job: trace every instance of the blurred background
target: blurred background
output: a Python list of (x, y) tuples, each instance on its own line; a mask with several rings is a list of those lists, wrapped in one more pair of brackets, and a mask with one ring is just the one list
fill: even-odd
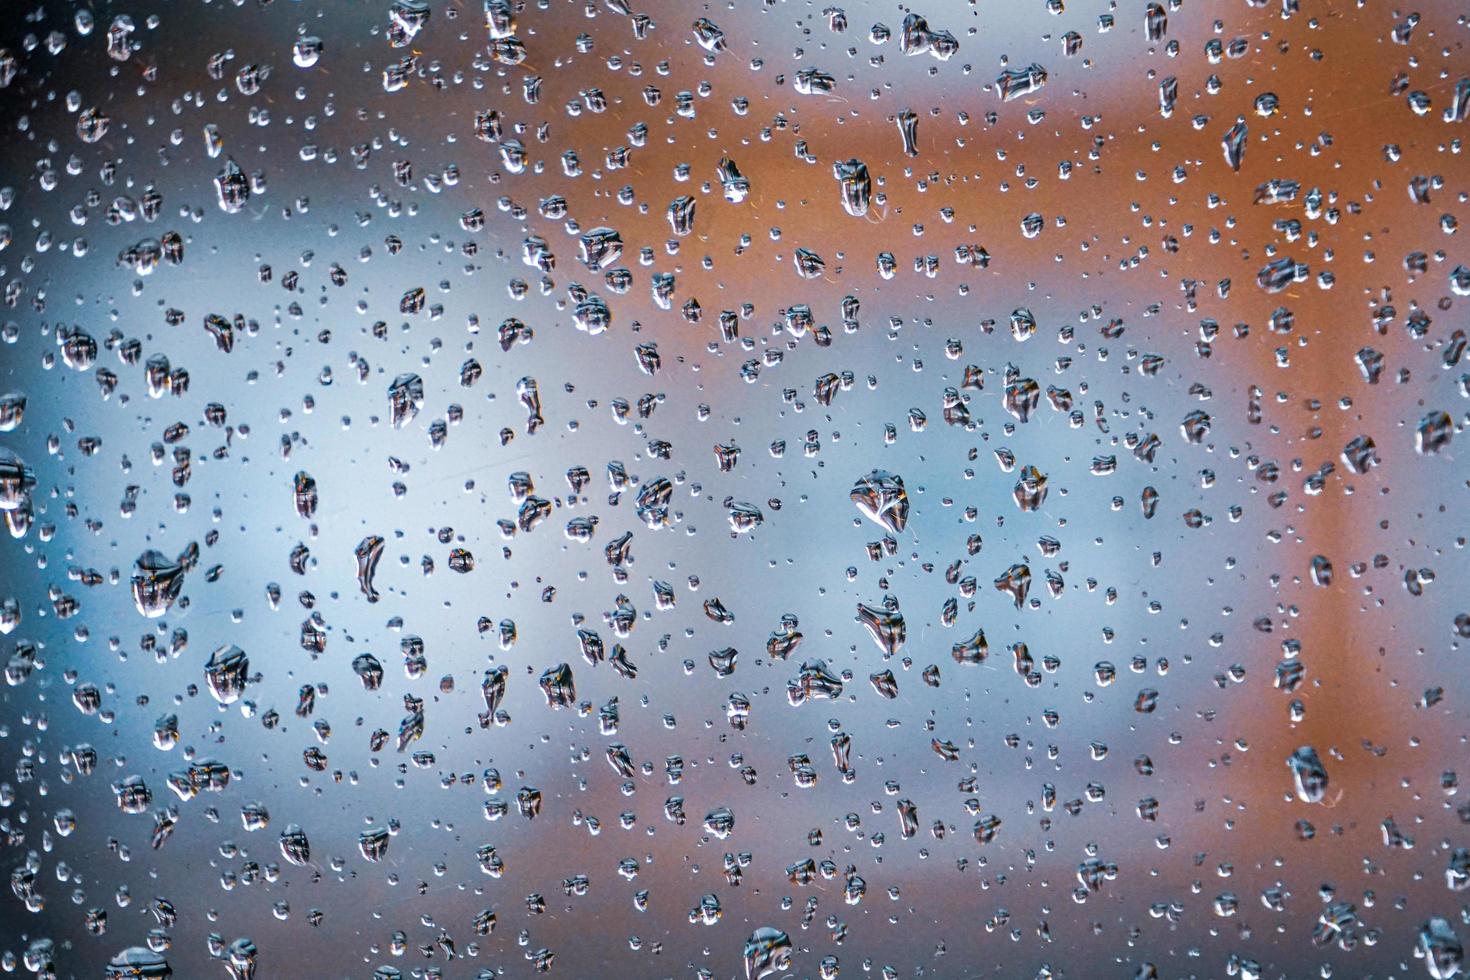
[[(1438, 917), (1465, 936), (1465, 875), (1447, 874), (1465, 845), (1465, 640), (1464, 293), (1466, 13), (1459, 4), (1181, 3), (1149, 15), (1148, 3), (954, 1), (921, 11), (875, 3), (588, 4), (546, 0), (492, 9), (520, 45), (494, 41), (479, 3), (175, 2), (17, 5), (0, 34), (3, 394), (8, 536), (1, 546), (0, 826), (13, 886), (0, 915), (0, 967), (97, 977), (124, 947), (154, 945), (180, 978), (230, 974), (208, 939), (254, 941), (260, 977), (480, 976), (746, 977), (745, 942), (761, 926), (790, 936), (790, 976), (851, 975), (973, 977), (1423, 976), (1420, 929)], [(159, 619), (141, 616), (130, 582), (145, 551), (174, 559), (197, 545), (177, 600)], [(849, 494), (874, 469), (902, 477), (910, 513), (888, 549)], [(233, 643), (250, 659), (243, 696), (221, 706), (205, 680), (210, 653)], [(601, 226), (620, 233), (626, 293), (580, 259), (579, 236)], [(840, 698), (791, 706), (786, 686), (818, 658), (844, 682)], [(906, 638), (888, 658), (855, 614), (892, 597)], [(1320, 802), (1298, 798), (1288, 757), (1312, 746), (1330, 778)], [(847, 212), (832, 164), (855, 159), (872, 175), (868, 213)], [(584, 659), (579, 628), (624, 647), (636, 678)], [(406, 373), (422, 381), (421, 411), (392, 427), (389, 386)], [(673, 486), (666, 527), (641, 521), (635, 499), (660, 477)], [(537, 679), (563, 661), (575, 675), (575, 705), (550, 708)], [(229, 783), (186, 800), (168, 784), (215, 760)], [(552, 511), (534, 530), (517, 529), (516, 473)], [(358, 585), (356, 548), (382, 537), (374, 603)], [(1004, 404), (1013, 379), (1035, 379), (1040, 404), (1021, 422)], [(1023, 512), (1013, 491), (1024, 466), (1046, 475), (1045, 502)], [(483, 727), (485, 671), (507, 668), (501, 718)], [(999, 76), (1036, 64), (1046, 84), (1005, 101)], [(578, 329), (583, 290), (608, 304), (606, 331)], [(785, 661), (766, 648), (788, 614), (805, 638)], [(287, 863), (278, 840), (294, 824), (311, 840), (308, 864)], [(1032, 574), (1024, 604), (991, 584), (1018, 563)], [(115, 788), (136, 775), (152, 801), (125, 814)], [(422, 702), (422, 736), (398, 749), (408, 698)], [(676, 235), (666, 211), (682, 195), (695, 201), (692, 231)], [(232, 162), (251, 194), (232, 212), (220, 206)], [(983, 628), (985, 663), (959, 664), (950, 651)], [(368, 652), (384, 667), (381, 687), (366, 690), (352, 664)], [(749, 179), (748, 198), (725, 199), (721, 159)], [(534, 379), (544, 423), (530, 432), (522, 379)], [(385, 853), (369, 862), (359, 835), (392, 828)], [(1283, 257), (1296, 263), (1273, 293), (1257, 277)], [(833, 764), (833, 735), (850, 737), (850, 779)], [(736, 503), (759, 509), (759, 526), (732, 532)], [(298, 472), (316, 484), (315, 512), (298, 508)], [(669, 310), (650, 291), (659, 273), (676, 277)], [(917, 807), (918, 834), (901, 836), (900, 800)], [(722, 806), (735, 817), (723, 840), (704, 821)], [(733, 693), (751, 704), (743, 730), (727, 720)], [(629, 557), (614, 567), (604, 549), (630, 531)], [(797, 273), (798, 248), (823, 260), (814, 278)], [(157, 747), (154, 732), (172, 714), (178, 745)], [(523, 787), (541, 793), (534, 820), (516, 806)], [(625, 746), (632, 776), (607, 765), (612, 745)], [(911, 157), (899, 131), (906, 111), (918, 119)], [(1244, 123), (1238, 170), (1222, 143)], [(717, 466), (716, 444), (740, 447), (733, 469)], [(787, 329), (799, 303), (819, 329)], [(690, 922), (706, 894), (722, 914)], [(595, 516), (588, 542), (562, 529)], [(728, 677), (708, 656), (738, 650)], [(890, 669), (895, 698), (868, 681)]]

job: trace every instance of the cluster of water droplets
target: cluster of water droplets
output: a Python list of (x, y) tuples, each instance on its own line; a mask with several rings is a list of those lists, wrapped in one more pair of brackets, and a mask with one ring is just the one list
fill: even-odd
[(1464, 11), (1438, 0), (1413, 11), (1280, 0), (962, 4), (918, 10), (760, 0), (697, 8), (617, 0), (77, 6), (42, 0), (0, 36), (0, 518), (0, 851), (10, 871), (0, 970), (46, 978), (599, 975), (724, 977), (969, 975), (983, 961), (1005, 976), (1465, 976), (1470, 807), (1461, 797), (1469, 566), (1461, 520), (1470, 262), (1456, 237), (1470, 190), (1461, 139), (1470, 114)]

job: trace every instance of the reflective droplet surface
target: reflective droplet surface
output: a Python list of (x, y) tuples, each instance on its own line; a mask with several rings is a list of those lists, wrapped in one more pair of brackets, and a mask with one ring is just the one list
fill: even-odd
[(20, 4), (0, 49), (0, 740), (0, 974), (33, 977), (767, 978), (1461, 977), (1470, 864), (1464, 742), (1470, 612), (1463, 431), (1470, 422), (1470, 258), (1464, 251), (1470, 82), (1464, 4), (1050, 0), (895, 7), (861, 0), (737, 0), (717, 6), (607, 0), (403, 0), (93, 4)]

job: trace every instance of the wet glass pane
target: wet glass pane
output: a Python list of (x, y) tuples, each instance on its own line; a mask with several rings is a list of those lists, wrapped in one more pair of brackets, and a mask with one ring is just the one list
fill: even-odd
[(434, 978), (1248, 978), (1461, 976), (1470, 924), (1470, 808), (1459, 782), (1467, 763), (1466, 349), (1469, 62), (1464, 4), (1242, 0), (948, 0), (923, 10), (873, 2), (605, 0), (45, 0), (9, 6), (0, 35), (0, 729), (0, 970), (23, 977)]

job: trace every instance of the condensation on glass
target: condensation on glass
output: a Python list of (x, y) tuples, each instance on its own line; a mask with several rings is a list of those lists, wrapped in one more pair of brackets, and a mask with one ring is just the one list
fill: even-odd
[(1462, 4), (1243, 0), (978, 0), (911, 8), (865, 2), (606, 0), (41, 0), (9, 9), (0, 37), (0, 755), (0, 970), (21, 976), (137, 978), (844, 977), (1458, 977), (1470, 928), (1465, 505), (1470, 253), (1464, 248), (1470, 21)]

